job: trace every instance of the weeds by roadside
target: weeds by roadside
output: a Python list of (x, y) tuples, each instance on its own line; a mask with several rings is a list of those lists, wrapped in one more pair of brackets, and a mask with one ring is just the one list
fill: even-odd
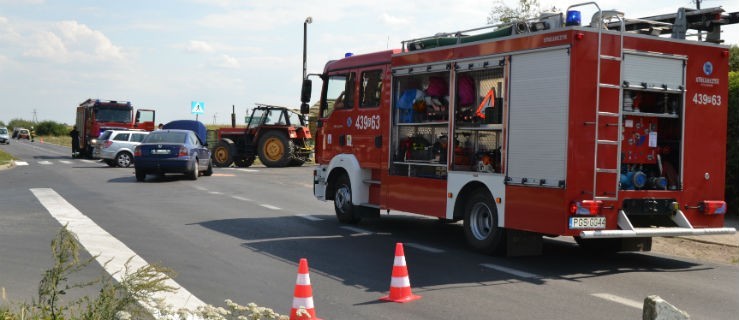
[[(268, 308), (260, 307), (252, 303), (243, 306), (226, 299), (224, 308), (208, 305), (195, 310), (175, 310), (163, 301), (155, 299), (154, 294), (162, 292), (172, 292), (178, 289), (165, 284), (166, 280), (174, 276), (173, 270), (157, 265), (148, 265), (137, 270), (123, 270), (124, 275), (119, 283), (111, 275), (103, 274), (99, 278), (84, 282), (71, 282), (72, 275), (86, 268), (94, 261), (95, 257), (85, 260), (79, 259), (80, 244), (73, 233), (67, 230), (66, 225), (59, 232), (50, 245), (55, 264), (44, 272), (38, 288), (38, 297), (30, 303), (14, 304), (6, 300), (4, 287), (0, 299), (0, 320), (119, 320), (152, 319), (151, 314), (156, 314), (157, 319), (193, 319), (213, 320), (260, 319), (287, 320), (287, 316), (281, 315)], [(90, 287), (95, 285), (100, 288), (96, 297), (85, 296), (67, 303), (62, 299), (73, 290)], [(304, 308), (298, 312), (308, 315)]]
[[(6, 165), (8, 164), (14, 159), (13, 156), (2, 150), (0, 150), (0, 165)], [(3, 320), (1, 317), (0, 320)]]

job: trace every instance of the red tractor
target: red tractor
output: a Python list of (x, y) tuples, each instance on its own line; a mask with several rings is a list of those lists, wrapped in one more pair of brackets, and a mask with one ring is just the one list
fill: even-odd
[(248, 118), (246, 128), (235, 128), (235, 117), (232, 117), (232, 127), (222, 128), (215, 130), (217, 137), (212, 149), (213, 164), (219, 167), (228, 167), (233, 164), (239, 167), (250, 167), (258, 156), (265, 166), (272, 167), (299, 166), (309, 160), (314, 148), (310, 143), (311, 135), (307, 123), (301, 115), (284, 107), (261, 104), (257, 104)]

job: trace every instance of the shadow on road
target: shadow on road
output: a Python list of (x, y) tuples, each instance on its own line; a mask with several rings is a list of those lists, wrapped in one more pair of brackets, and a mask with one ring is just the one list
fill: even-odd
[[(242, 247), (294, 264), (301, 258), (309, 258), (311, 270), (341, 281), (346, 285), (364, 287), (369, 291), (388, 292), (394, 256), (394, 245), (397, 241), (406, 243), (405, 252), (412, 287), (422, 290), (452, 290), (462, 288), (499, 285), (514, 282), (526, 282), (539, 285), (554, 280), (580, 281), (589, 278), (636, 272), (677, 272), (694, 271), (709, 268), (698, 264), (640, 253), (592, 254), (580, 249), (574, 242), (544, 239), (544, 255), (531, 257), (500, 257), (483, 255), (471, 251), (466, 245), (460, 224), (444, 224), (431, 219), (402, 216), (391, 216), (378, 219), (366, 220), (350, 229), (334, 220), (332, 216), (320, 216), (322, 221), (310, 221), (297, 217), (282, 217), (245, 218), (204, 221), (198, 224), (206, 228), (244, 240)], [(530, 276), (515, 275), (483, 266), (484, 263), (522, 272)], [(414, 247), (413, 242), (441, 250), (444, 252), (432, 252)]]

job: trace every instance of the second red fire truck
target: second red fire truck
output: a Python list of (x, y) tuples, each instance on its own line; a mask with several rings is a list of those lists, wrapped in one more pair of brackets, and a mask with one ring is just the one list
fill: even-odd
[[(405, 41), (401, 49), (351, 56), (328, 62), (321, 76), (322, 84), (316, 139), (314, 194), (319, 200), (333, 200), (339, 221), (353, 224), (367, 214), (376, 215), (382, 210), (395, 210), (430, 216), (447, 221), (462, 221), (466, 239), (473, 248), (486, 253), (507, 251), (510, 255), (535, 254), (541, 250), (542, 236), (572, 236), (584, 247), (609, 250), (650, 250), (652, 237), (735, 233), (733, 228), (724, 228), (724, 190), (729, 48), (719, 44), (720, 25), (739, 21), (737, 13), (726, 14), (719, 8), (680, 11), (676, 14), (629, 21), (618, 11), (603, 11), (594, 3), (587, 3), (596, 7), (591, 23), (581, 23), (580, 4), (565, 12), (544, 14), (538, 19)], [(706, 41), (685, 40), (687, 29), (707, 30)], [(302, 100), (308, 103), (311, 81), (305, 79)]]

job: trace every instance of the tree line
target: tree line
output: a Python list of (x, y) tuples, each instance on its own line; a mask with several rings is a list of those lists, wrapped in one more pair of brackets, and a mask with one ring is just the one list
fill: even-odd
[(2, 121), (0, 121), (0, 126), (5, 127), (12, 131), (15, 128), (20, 128), (33, 129), (36, 136), (63, 136), (68, 135), (71, 129), (69, 125), (63, 123), (59, 123), (54, 121), (44, 121), (36, 123), (32, 121), (20, 119), (12, 119), (6, 124)]

